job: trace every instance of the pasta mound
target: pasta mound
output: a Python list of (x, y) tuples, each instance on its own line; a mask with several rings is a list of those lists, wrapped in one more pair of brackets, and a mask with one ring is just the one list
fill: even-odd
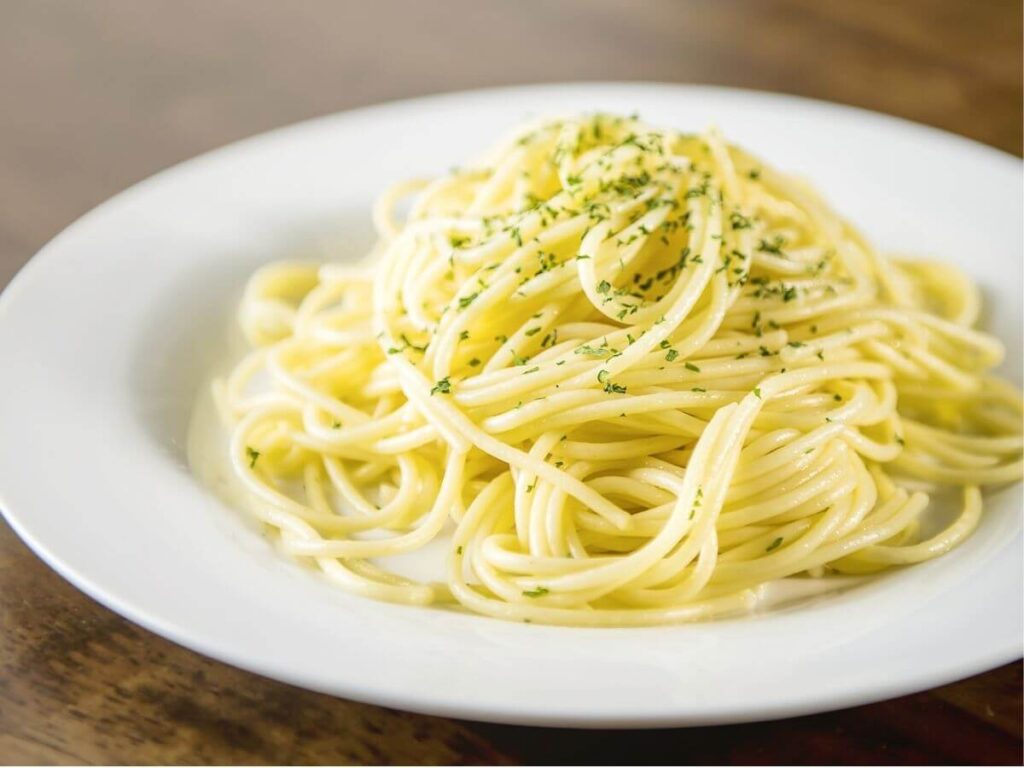
[[(374, 212), (381, 241), (364, 263), (354, 266), (281, 263), (251, 277), (239, 317), (253, 350), (215, 390), (231, 428), (231, 460), (261, 519), (278, 531), (287, 553), (311, 559), (343, 588), (374, 598), (415, 604), (456, 603), (474, 612), (512, 620), (581, 625), (638, 625), (688, 621), (745, 611), (756, 603), (762, 585), (784, 577), (867, 573), (940, 556), (970, 535), (982, 517), (981, 487), (1017, 482), (1022, 476), (1021, 394), (988, 372), (1004, 354), (999, 341), (974, 329), (981, 303), (975, 286), (952, 266), (885, 257), (802, 182), (781, 173), (711, 131), (697, 135), (653, 128), (634, 118), (595, 115), (536, 123), (516, 131), (477, 163), (435, 180), (404, 182), (384, 195)], [(383, 569), (374, 559), (420, 548), (447, 528), (452, 530), (444, 583), (415, 583)], [(946, 529), (925, 536), (921, 523), (933, 489), (962, 488), (962, 512)], [(399, 222), (394, 209), (410, 196), (411, 212)]]

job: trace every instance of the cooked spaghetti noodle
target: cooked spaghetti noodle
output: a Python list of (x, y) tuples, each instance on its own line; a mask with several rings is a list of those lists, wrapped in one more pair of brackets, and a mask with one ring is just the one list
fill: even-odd
[[(980, 294), (958, 270), (932, 263), (882, 257), (808, 187), (709, 132), (698, 136), (654, 129), (633, 118), (600, 115), (537, 123), (516, 133), (476, 164), (433, 181), (409, 181), (384, 194), (374, 213), (380, 244), (361, 266), (276, 263), (252, 276), (240, 310), (241, 327), (255, 348), (215, 390), (221, 410), (232, 425), (231, 460), (261, 520), (278, 531), (287, 552), (310, 560), (344, 588), (370, 597), (407, 603), (456, 602), (472, 611), (506, 619), (574, 625), (634, 625), (689, 621), (749, 609), (765, 583), (788, 576), (866, 573), (937, 557), (970, 536), (982, 515), (981, 487), (1016, 482), (1022, 476), (1021, 395), (1013, 386), (987, 373), (1003, 356), (999, 342), (975, 329)], [(384, 570), (374, 559), (419, 548), (451, 527), (446, 583), (416, 583)], [(931, 490), (943, 485), (962, 488), (962, 512), (945, 530), (925, 536), (921, 522)], [(411, 195), (411, 211), (399, 222), (395, 209)]]

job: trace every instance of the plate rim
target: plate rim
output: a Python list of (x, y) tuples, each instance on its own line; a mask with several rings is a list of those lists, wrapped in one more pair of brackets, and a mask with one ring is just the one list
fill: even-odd
[(241, 149), (251, 143), (328, 122), (339, 117), (368, 116), (395, 108), (411, 107), (423, 103), (509, 93), (525, 93), (563, 88), (600, 90), (634, 87), (652, 89), (700, 91), (776, 100), (789, 100), (812, 108), (838, 110), (856, 116), (918, 131), (925, 131), (943, 139), (964, 143), (995, 158), (1021, 163), (1023, 159), (1002, 149), (940, 127), (856, 105), (781, 91), (701, 83), (683, 83), (653, 80), (580, 80), (486, 86), (440, 91), (404, 98), (389, 99), (313, 116), (243, 136), (160, 168), (137, 180), (91, 207), (65, 225), (39, 247), (15, 273), (0, 292), (0, 302), (7, 298), (26, 272), (50, 258), (51, 247), (68, 232), (130, 194), (217, 156)]
[[(203, 641), (145, 609), (126, 602), (56, 556), (32, 531), (30, 524), (0, 499), (0, 511), (12, 529), (29, 548), (64, 579), (115, 613), (177, 644), (227, 664), (267, 677), (332, 695), (341, 695), (365, 702), (441, 716), (530, 725), (588, 727), (663, 727), (673, 725), (700, 725), (773, 719), (836, 709), (916, 691), (976, 673), (1019, 657), (1021, 649), (1016, 646), (960, 666), (955, 677), (943, 672), (921, 672), (909, 684), (906, 676), (891, 684), (888, 691), (851, 690), (844, 696), (833, 697), (826, 707), (812, 695), (800, 702), (748, 711), (733, 708), (728, 714), (710, 712), (706, 718), (690, 713), (667, 712), (660, 716), (646, 714), (635, 720), (620, 716), (530, 714), (503, 709), (481, 710), (406, 694), (394, 696), (356, 686), (346, 691), (281, 671), (245, 665), (245, 661)], [(184, 173), (214, 157), (245, 150), (250, 144), (266, 139), (279, 139), (289, 132), (351, 116), (383, 116), (391, 109), (416, 109), (420, 104), (472, 99), (478, 96), (549, 91), (562, 88), (602, 90), (630, 88), (671, 91), (711, 92), (743, 99), (792, 100), (818, 109), (839, 110), (855, 118), (876, 120), (903, 129), (922, 130), (986, 153), (1002, 162), (1020, 163), (1018, 157), (988, 145), (936, 127), (850, 105), (770, 91), (702, 85), (633, 81), (584, 81), (467, 89), (399, 99), (318, 116), (238, 139), (162, 169), (133, 184), (94, 207), (56, 234), (18, 270), (0, 294), (0, 323), (34, 276), (63, 254), (59, 243), (98, 216), (147, 186), (160, 184), (176, 173)]]

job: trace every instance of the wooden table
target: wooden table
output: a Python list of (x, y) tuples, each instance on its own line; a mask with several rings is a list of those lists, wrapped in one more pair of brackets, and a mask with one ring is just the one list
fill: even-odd
[[(0, 288), (44, 242), (85, 211), (126, 186), (168, 165), (237, 138), (318, 114), (399, 97), (496, 84), (587, 79), (635, 79), (714, 83), (797, 93), (872, 108), (952, 130), (1019, 155), (1021, 151), (1021, 6), (1019, 0), (869, 2), (809, 0), (616, 2), (612, 0), (403, 2), (376, 0), (368, 5), (339, 2), (66, 2), (6, 0), (0, 4)], [(742, 726), (646, 732), (589, 732), (483, 725), (407, 714), (310, 693), (214, 663), (136, 627), (83, 596), (35, 558), (4, 524), (0, 529), (0, 760), (15, 762), (629, 762), (1022, 762), (1021, 663), (919, 695), (819, 716)]]

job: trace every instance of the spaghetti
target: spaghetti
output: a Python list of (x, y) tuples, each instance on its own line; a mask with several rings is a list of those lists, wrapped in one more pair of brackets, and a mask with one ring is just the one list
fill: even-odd
[[(883, 257), (802, 182), (785, 176), (712, 132), (696, 135), (655, 129), (634, 118), (598, 115), (541, 122), (519, 130), (476, 164), (433, 181), (407, 181), (383, 195), (374, 212), (380, 244), (361, 266), (274, 263), (251, 277), (239, 317), (253, 350), (214, 390), (221, 410), (232, 425), (231, 461), (261, 520), (279, 532), (285, 551), (310, 560), (344, 588), (373, 598), (415, 604), (454, 601), (474, 612), (512, 620), (579, 625), (642, 625), (695, 620), (750, 609), (766, 582), (794, 575), (862, 574), (937, 557), (970, 536), (982, 514), (981, 488), (1022, 478), (1021, 395), (1013, 386), (987, 373), (1004, 354), (998, 341), (974, 329), (981, 303), (976, 288), (951, 266)], [(374, 559), (417, 549), (452, 527), (445, 583), (416, 583), (384, 570)], [(921, 531), (930, 492), (942, 485), (962, 488), (962, 512), (949, 526), (929, 536)], [(404, 221), (395, 212), (409, 195), (415, 197)]]

